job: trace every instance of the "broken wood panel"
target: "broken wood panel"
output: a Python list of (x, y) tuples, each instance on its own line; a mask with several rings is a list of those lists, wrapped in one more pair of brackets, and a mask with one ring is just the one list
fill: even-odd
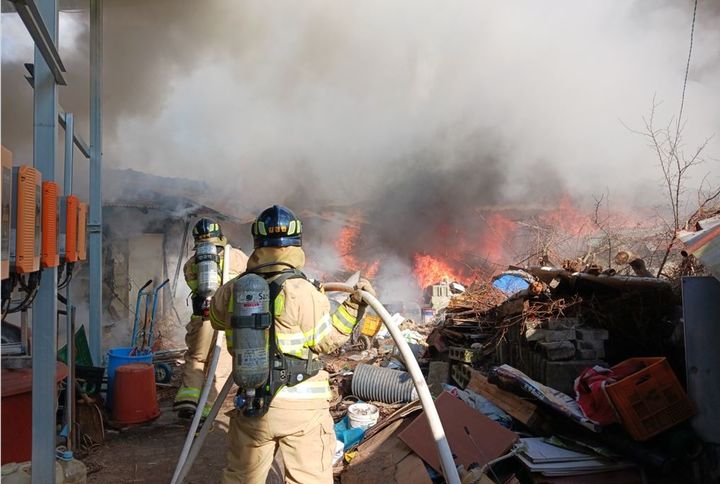
[(410, 448), (398, 438), (399, 433), (409, 424), (410, 419), (398, 419), (376, 434), (359, 445), (357, 449), (358, 454), (350, 463), (341, 476), (341, 484), (366, 484), (370, 482), (384, 482), (390, 484), (396, 482), (395, 478), (397, 470), (395, 466), (412, 453)]
[(505, 391), (490, 383), (484, 375), (475, 369), (469, 368), (470, 376), (466, 389), (474, 391), (487, 399), (517, 420), (529, 427), (531, 427), (538, 423), (540, 416), (536, 405), (510, 392)]
[(430, 478), (423, 461), (416, 454), (411, 453), (396, 465), (395, 480), (397, 483), (420, 484), (432, 484), (432, 480)]

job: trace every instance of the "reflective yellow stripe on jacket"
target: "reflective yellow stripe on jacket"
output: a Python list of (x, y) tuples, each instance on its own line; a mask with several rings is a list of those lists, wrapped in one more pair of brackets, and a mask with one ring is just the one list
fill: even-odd
[(339, 331), (343, 334), (347, 335), (351, 334), (357, 322), (356, 317), (350, 314), (347, 309), (344, 305), (340, 305), (332, 316), (332, 325)]
[(278, 398), (298, 400), (325, 399), (332, 399), (332, 394), (328, 380), (318, 380), (320, 381), (310, 380), (291, 387), (283, 387), (277, 395)]
[[(312, 348), (330, 334), (332, 328), (329, 315), (325, 315), (316, 323), (312, 329), (304, 332), (294, 332), (290, 333), (276, 332), (276, 341), (279, 349), (286, 354), (306, 359), (309, 355), (308, 348)], [(279, 294), (275, 301), (275, 313), (280, 314), (284, 308), (284, 297)], [(211, 307), (210, 312), (210, 320), (220, 327), (227, 325), (224, 321), (220, 320)], [(228, 349), (232, 350), (232, 328), (226, 328), (225, 333)], [(234, 308), (234, 298), (232, 294), (228, 304), (228, 315), (232, 315)], [(345, 311), (344, 319), (355, 319)], [(353, 324), (349, 327), (352, 332)]]
[(175, 402), (186, 401), (191, 401), (196, 402), (199, 400), (201, 393), (201, 389), (194, 387), (182, 387), (178, 392), (175, 398)]

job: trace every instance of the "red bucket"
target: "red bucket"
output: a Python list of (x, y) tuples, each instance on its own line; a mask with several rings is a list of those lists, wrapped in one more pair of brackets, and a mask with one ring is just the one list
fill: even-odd
[(115, 373), (113, 395), (113, 417), (116, 422), (122, 424), (135, 424), (149, 421), (159, 416), (160, 412), (157, 400), (154, 368), (152, 364), (144, 363), (135, 363), (118, 367)]

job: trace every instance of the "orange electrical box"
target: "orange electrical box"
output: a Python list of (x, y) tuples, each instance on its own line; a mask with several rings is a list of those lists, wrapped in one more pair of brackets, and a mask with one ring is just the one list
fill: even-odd
[(2, 146), (1, 148), (2, 170), (1, 176), (3, 181), (0, 186), (1, 212), (1, 224), (0, 228), (1, 248), (0, 277), (3, 280), (9, 277), (10, 241), (12, 195), (13, 192), (12, 187), (12, 152)]
[(59, 239), (59, 252), (64, 261), (70, 263), (78, 262), (78, 217), (79, 199), (73, 195), (60, 197), (60, 216)]
[(10, 249), (10, 257), (11, 269), (18, 273), (28, 273), (40, 270), (41, 234), (41, 173), (36, 168), (25, 166), (13, 167), (13, 207), (11, 220)]
[(59, 264), (59, 259), (57, 243), (58, 235), (58, 186), (55, 182), (49, 181), (42, 182), (42, 214), (41, 237), (41, 268), (57, 267)]
[(86, 233), (88, 210), (88, 203), (80, 202), (78, 206), (77, 229), (77, 245), (78, 259), (82, 261), (87, 260), (87, 252)]

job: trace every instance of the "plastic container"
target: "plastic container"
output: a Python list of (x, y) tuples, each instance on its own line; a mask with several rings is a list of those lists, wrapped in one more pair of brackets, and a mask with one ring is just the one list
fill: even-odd
[(136, 348), (132, 347), (119, 347), (115, 348), (112, 348), (107, 352), (108, 362), (107, 370), (108, 374), (107, 399), (107, 406), (112, 407), (114, 399), (113, 397), (114, 379), (117, 368), (126, 365), (136, 363), (152, 363), (153, 359), (153, 353), (130, 356), (130, 353)]
[(379, 416), (379, 409), (374, 405), (366, 403), (356, 403), (348, 406), (348, 412), (349, 424), (351, 428), (358, 428), (367, 429), (373, 426), (377, 423)]
[(113, 407), (113, 419), (120, 424), (135, 424), (149, 421), (159, 416), (160, 412), (157, 400), (154, 368), (151, 363), (134, 363), (127, 365), (123, 365), (117, 369), (114, 381), (115, 385), (113, 393), (115, 399)]
[[(29, 461), (32, 457), (32, 368), (14, 369), (3, 368), (1, 374), (1, 393), (0, 416), (2, 423), (0, 427), (0, 445), (1, 464), (22, 462)], [(66, 365), (61, 362), (56, 363), (56, 379), (58, 383), (66, 377), (68, 373)]]
[[(29, 460), (28, 462), (16, 463), (14, 462), (3, 465), (0, 472), (1, 475), (0, 480), (3, 484), (31, 484), (32, 480), (31, 463)], [(56, 461), (55, 480), (56, 484), (63, 484), (64, 482), (63, 470), (59, 462)]]
[(84, 463), (74, 458), (72, 451), (58, 452), (58, 461), (62, 471), (63, 479), (61, 482), (64, 484), (87, 484), (87, 469)]
[(382, 326), (382, 321), (380, 317), (372, 315), (366, 315), (361, 329), (361, 334), (368, 336), (372, 338), (377, 334)]
[(637, 367), (638, 371), (617, 382), (607, 385), (605, 391), (629, 434), (637, 441), (643, 441), (689, 418), (695, 413), (691, 403), (665, 358), (655, 357), (653, 358), (632, 358), (614, 366), (612, 370), (621, 371), (628, 366)]
[(422, 310), (422, 324), (429, 324), (433, 322), (435, 317), (434, 310), (432, 307), (423, 307)]

